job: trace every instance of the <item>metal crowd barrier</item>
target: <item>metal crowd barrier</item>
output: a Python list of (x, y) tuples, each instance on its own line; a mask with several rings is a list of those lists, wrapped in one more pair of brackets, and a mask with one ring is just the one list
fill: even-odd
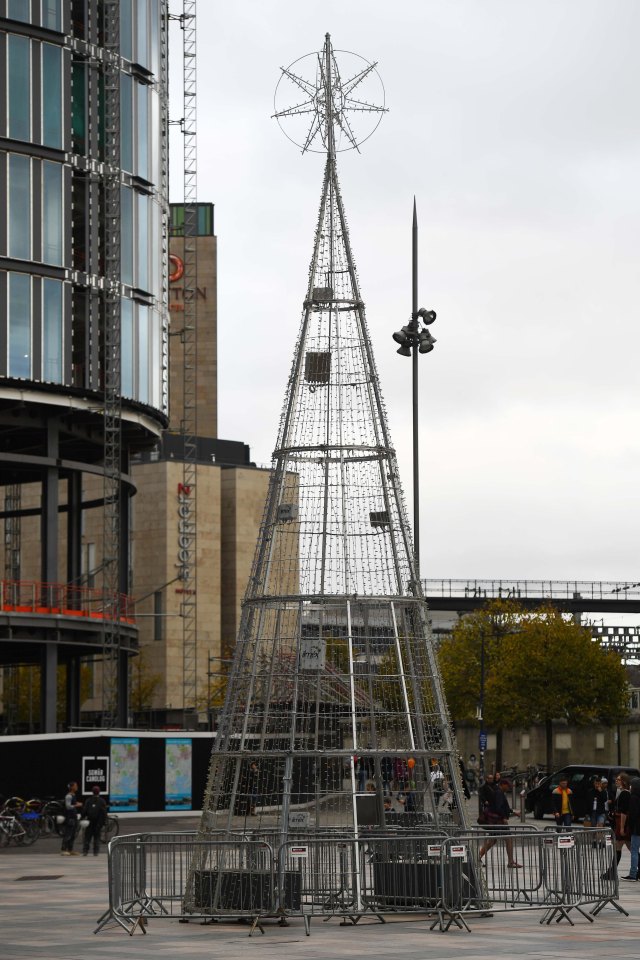
[(131, 934), (139, 927), (144, 933), (146, 922), (150, 917), (177, 918), (207, 918), (223, 916), (258, 916), (274, 914), (276, 896), (273, 849), (263, 841), (225, 835), (226, 839), (201, 840), (196, 833), (164, 835), (147, 834), (119, 837), (110, 842), (108, 850), (109, 907), (99, 919), (96, 933), (110, 921), (115, 921)]
[(356, 922), (364, 915), (374, 915), (384, 922), (385, 915), (418, 913), (432, 918), (431, 929), (447, 930), (453, 925), (468, 930), (471, 918), (482, 914), (536, 909), (542, 911), (541, 923), (565, 919), (572, 924), (573, 911), (592, 922), (607, 904), (627, 915), (619, 903), (614, 838), (607, 830), (533, 831), (507, 830), (471, 831), (452, 836), (439, 833), (380, 835), (373, 829), (356, 839), (331, 832), (319, 837), (308, 833), (282, 843), (275, 831), (258, 835), (220, 833), (204, 840), (195, 833), (171, 834), (142, 834), (114, 839), (109, 845), (109, 908), (99, 920), (96, 932), (112, 920), (130, 933), (144, 929), (149, 918), (200, 919), (244, 918), (252, 921), (251, 933), (264, 917), (302, 918), (308, 936), (312, 919), (338, 916)]
[(505, 831), (488, 831), (483, 838), (476, 834), (447, 839), (443, 846), (443, 864), (458, 856), (463, 863), (455, 883), (455, 873), (449, 873), (449, 882), (445, 884), (438, 922), (442, 929), (448, 929), (452, 922), (467, 927), (466, 919), (478, 911), (478, 891), (480, 878), (492, 912), (536, 909), (544, 911), (540, 923), (565, 919), (572, 925), (571, 911), (575, 911), (591, 922), (608, 904), (628, 916), (618, 901), (619, 890), (615, 858), (615, 845), (611, 831), (585, 829), (562, 831), (527, 832), (509, 829)]

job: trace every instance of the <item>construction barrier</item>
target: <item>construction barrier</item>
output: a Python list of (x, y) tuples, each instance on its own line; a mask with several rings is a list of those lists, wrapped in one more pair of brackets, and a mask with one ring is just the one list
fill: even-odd
[(361, 916), (372, 915), (384, 922), (385, 915), (417, 913), (431, 918), (431, 929), (448, 930), (453, 926), (468, 930), (474, 916), (521, 910), (541, 910), (541, 923), (581, 916), (592, 922), (607, 904), (627, 915), (618, 902), (618, 883), (612, 834), (604, 830), (540, 831), (502, 829), (451, 834), (435, 833), (380, 835), (374, 829), (355, 839), (329, 830), (323, 835), (303, 833), (282, 843), (275, 831), (216, 834), (203, 840), (197, 833), (145, 834), (116, 838), (109, 844), (109, 908), (100, 919), (96, 932), (112, 919), (130, 933), (144, 928), (149, 918), (220, 920), (226, 918), (246, 918), (253, 931), (264, 917), (278, 917), (283, 924), (296, 917), (302, 918), (308, 936), (312, 918), (342, 917), (356, 923)]

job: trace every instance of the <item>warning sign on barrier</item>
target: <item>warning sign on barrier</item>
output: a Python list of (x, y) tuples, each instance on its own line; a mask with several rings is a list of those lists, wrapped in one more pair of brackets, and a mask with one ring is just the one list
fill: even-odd
[(467, 847), (463, 843), (458, 845), (452, 845), (450, 848), (450, 854), (451, 858), (459, 858), (465, 861), (467, 860)]
[(569, 849), (574, 847), (575, 843), (574, 837), (571, 835), (562, 835), (557, 837), (557, 843), (558, 849)]
[(442, 848), (441, 844), (428, 844), (427, 849), (427, 857), (440, 857)]
[(289, 855), (293, 858), (306, 858), (308, 855), (308, 845), (297, 845), (289, 847)]

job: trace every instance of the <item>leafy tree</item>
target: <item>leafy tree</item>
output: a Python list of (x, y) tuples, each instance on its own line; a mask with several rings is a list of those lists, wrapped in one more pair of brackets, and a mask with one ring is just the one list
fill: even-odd
[(618, 722), (628, 716), (628, 686), (625, 669), (616, 653), (602, 648), (599, 641), (594, 641), (589, 630), (565, 616), (553, 606), (546, 606), (525, 617), (520, 626), (520, 632), (509, 637), (505, 643), (501, 671), (502, 680), (510, 695), (509, 703), (504, 707), (504, 725), (517, 726), (539, 722), (545, 726), (548, 770), (552, 768), (553, 756), (552, 725), (554, 720), (563, 719), (574, 725)]
[(501, 669), (505, 640), (518, 631), (524, 612), (521, 607), (511, 601), (496, 600), (460, 620), (439, 647), (439, 661), (448, 704), (453, 717), (459, 722), (477, 720), (481, 697), (482, 676), (484, 672), (484, 692), (483, 717), (488, 726), (500, 729), (503, 725), (503, 712), (509, 698), (503, 688)]
[(628, 689), (625, 670), (616, 654), (604, 650), (591, 636), (589, 631), (551, 606), (528, 612), (510, 601), (494, 601), (460, 621), (440, 648), (439, 657), (446, 694), (453, 717), (458, 721), (470, 721), (477, 718), (476, 709), (479, 703), (482, 650), (484, 645), (484, 716), (486, 724), (500, 732), (503, 727), (527, 727), (534, 723), (545, 724), (548, 768), (553, 764), (552, 725), (554, 720), (565, 719), (571, 724), (615, 723), (627, 716)]
[(326, 663), (335, 669), (340, 673), (345, 675), (349, 675), (349, 645), (347, 639), (343, 637), (329, 636), (325, 638), (325, 653)]

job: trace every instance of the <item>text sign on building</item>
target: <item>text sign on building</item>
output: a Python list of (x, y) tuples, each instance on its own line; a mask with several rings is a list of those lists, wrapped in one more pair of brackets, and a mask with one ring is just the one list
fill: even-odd
[(305, 670), (319, 671), (324, 669), (325, 665), (325, 641), (317, 637), (302, 636), (300, 642), (300, 669)]
[(83, 756), (82, 761), (82, 795), (90, 795), (93, 791), (93, 786), (99, 786), (101, 795), (109, 793), (109, 757), (105, 756), (95, 757)]
[(178, 560), (176, 564), (179, 579), (188, 581), (191, 577), (191, 563), (193, 547), (194, 527), (192, 516), (191, 487), (180, 483), (177, 490), (178, 502)]

